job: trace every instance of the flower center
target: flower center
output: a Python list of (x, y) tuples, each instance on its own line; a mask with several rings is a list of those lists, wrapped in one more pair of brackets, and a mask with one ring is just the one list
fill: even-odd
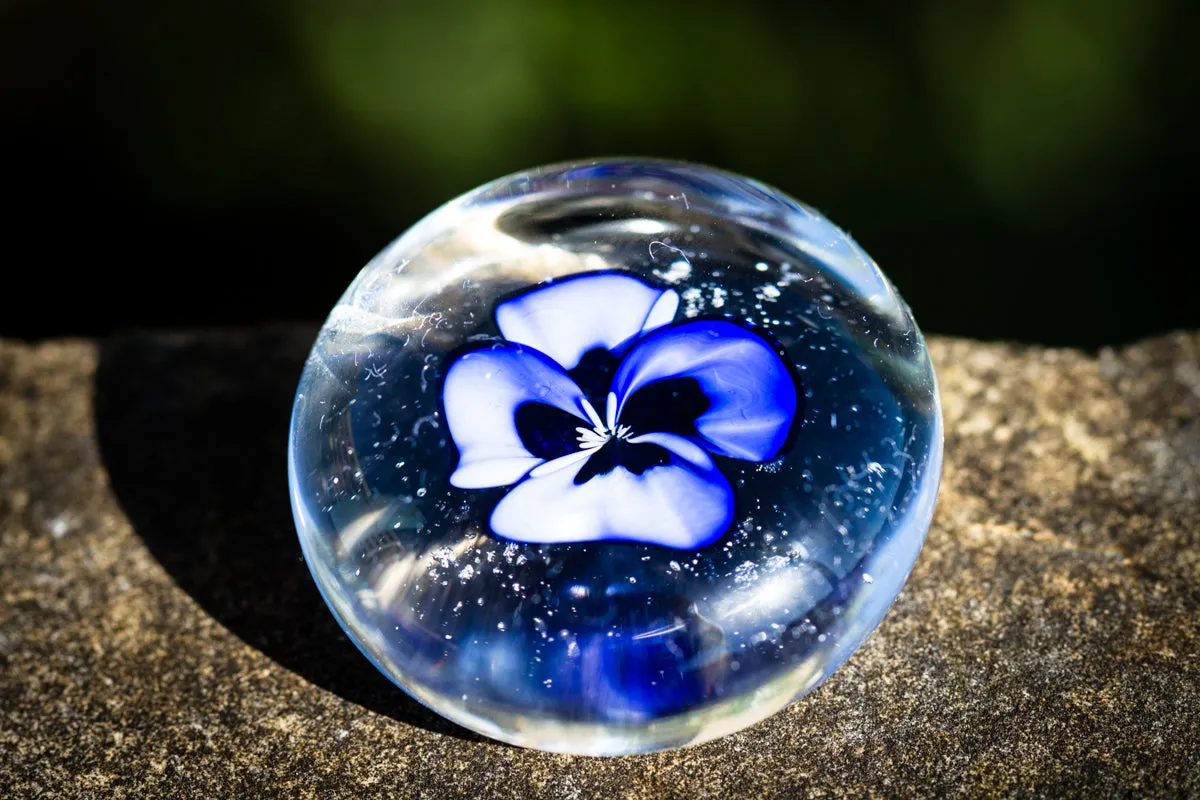
[(593, 424), (591, 428), (580, 426), (575, 429), (578, 434), (577, 440), (581, 452), (594, 452), (609, 442), (615, 440), (621, 441), (628, 440), (633, 433), (632, 428), (627, 425), (618, 425), (616, 420), (617, 408), (616, 394), (610, 391), (607, 396), (605, 420), (601, 418), (592, 405), (586, 399), (582, 399), (583, 410)]

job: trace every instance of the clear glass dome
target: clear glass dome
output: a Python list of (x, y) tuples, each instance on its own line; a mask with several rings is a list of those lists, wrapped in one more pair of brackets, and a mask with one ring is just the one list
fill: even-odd
[(417, 700), (473, 731), (520, 746), (595, 755), (636, 753), (708, 740), (758, 722), (814, 688), (850, 655), (884, 616), (914, 564), (929, 525), (941, 470), (941, 421), (934, 376), (921, 334), (890, 283), (852, 239), (815, 211), (756, 181), (695, 165), (639, 160), (613, 160), (550, 166), (503, 178), (446, 204), (397, 239), (363, 269), (324, 324), (303, 372), (294, 408), (289, 457), (292, 502), (304, 555), (333, 614), (374, 664)]

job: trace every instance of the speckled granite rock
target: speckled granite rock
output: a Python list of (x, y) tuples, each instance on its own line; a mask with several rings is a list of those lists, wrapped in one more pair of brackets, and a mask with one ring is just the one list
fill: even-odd
[(664, 797), (1063, 794), (1197, 795), (1200, 784), (1200, 334), (1179, 334), (1092, 356), (1070, 351), (934, 340), (948, 431), (944, 487), (925, 551), (897, 604), (870, 641), (816, 693), (749, 731), (698, 747), (644, 757), (604, 760), (547, 755), (483, 741), (420, 710), (377, 674), (343, 637), (322, 605), (299, 557), (287, 502), (283, 444), (291, 396), (312, 330), (132, 337), (106, 343), (0, 344), (0, 797), (91, 797)]

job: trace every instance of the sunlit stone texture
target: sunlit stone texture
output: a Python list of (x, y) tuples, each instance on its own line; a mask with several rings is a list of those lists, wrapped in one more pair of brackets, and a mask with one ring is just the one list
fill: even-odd
[(504, 178), (448, 203), (414, 226), (367, 265), (332, 311), (305, 366), (294, 408), (289, 457), (293, 509), (305, 557), (334, 615), (375, 665), (412, 696), (466, 728), (519, 746), (597, 755), (634, 753), (704, 741), (754, 724), (811, 690), (851, 655), (886, 613), (916, 560), (932, 514), (941, 467), (941, 420), (932, 368), (920, 332), (890, 283), (854, 241), (819, 214), (766, 185), (696, 165), (616, 159), (552, 166)]

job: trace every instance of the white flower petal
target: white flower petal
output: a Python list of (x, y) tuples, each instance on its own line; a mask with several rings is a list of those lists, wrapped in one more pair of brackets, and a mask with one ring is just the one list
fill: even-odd
[(667, 324), (674, 318), (679, 302), (678, 292), (654, 288), (631, 276), (617, 273), (594, 273), (569, 277), (531, 290), (497, 306), (495, 316), (497, 326), (508, 341), (527, 345), (542, 351), (567, 370), (575, 368), (584, 354), (597, 347), (616, 352), (634, 338)]
[(443, 391), (447, 425), (460, 456), (458, 467), (450, 477), (452, 486), (468, 489), (510, 485), (544, 462), (525, 448), (515, 426), (516, 408), (527, 402), (543, 403), (573, 414), (584, 423), (583, 397), (577, 385), (543, 354), (514, 345), (498, 344), (492, 348), (471, 351), (456, 358), (447, 371)]
[(657, 381), (675, 378), (694, 378), (711, 404), (695, 421), (696, 429), (708, 450), (717, 454), (750, 461), (764, 461), (775, 456), (785, 441), (797, 411), (798, 399), (795, 382), (778, 354), (760, 336), (730, 321), (707, 320), (687, 323), (659, 331), (639, 341), (621, 363), (613, 379), (613, 390), (621, 397), (618, 418), (638, 390)]
[[(505, 538), (534, 543), (563, 543), (599, 540), (622, 540), (643, 542), (681, 549), (701, 547), (723, 534), (733, 519), (733, 495), (731, 487), (704, 450), (684, 438), (670, 434), (652, 434), (638, 439), (665, 447), (673, 454), (669, 464), (651, 467), (639, 476), (621, 466), (576, 486), (574, 479), (586, 461), (580, 460), (542, 475), (540, 469), (513, 488), (498, 504), (491, 517), (492, 530)], [(572, 457), (567, 456), (545, 464), (546, 468)]]

